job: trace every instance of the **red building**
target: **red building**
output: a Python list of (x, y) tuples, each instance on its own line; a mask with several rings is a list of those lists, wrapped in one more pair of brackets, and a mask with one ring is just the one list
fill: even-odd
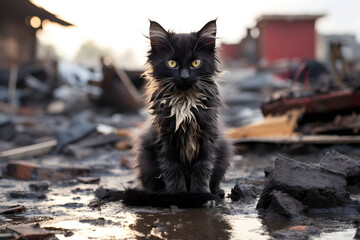
[(258, 40), (258, 59), (266, 64), (270, 64), (277, 60), (284, 59), (293, 59), (295, 58), (301, 60), (315, 59), (316, 43), (315, 21), (324, 15), (264, 15), (257, 19), (257, 28), (259, 29), (260, 33)]

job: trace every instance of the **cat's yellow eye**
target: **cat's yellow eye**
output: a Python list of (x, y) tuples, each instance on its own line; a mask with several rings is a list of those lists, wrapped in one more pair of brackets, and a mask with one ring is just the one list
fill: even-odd
[(197, 60), (193, 60), (191, 64), (192, 67), (194, 68), (198, 68), (201, 64), (201, 60), (195, 59)]
[(174, 68), (177, 67), (177, 62), (174, 60), (169, 60), (168, 59), (167, 64), (170, 68)]

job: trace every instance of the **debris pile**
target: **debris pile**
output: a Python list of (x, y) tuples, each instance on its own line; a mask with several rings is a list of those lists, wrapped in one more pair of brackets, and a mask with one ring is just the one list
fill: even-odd
[(277, 156), (274, 166), (267, 178), (266, 185), (257, 204), (257, 209), (265, 211), (265, 214), (272, 214), (281, 215), (285, 217), (299, 217), (306, 211), (312, 211), (312, 209), (327, 209), (345, 207), (352, 208), (356, 212), (360, 210), (360, 206), (359, 202), (352, 200), (348, 191), (348, 184), (359, 182), (355, 180), (358, 175), (358, 168), (359, 162), (335, 151), (329, 151), (321, 160), (320, 165), (310, 164), (297, 161), (281, 155)]

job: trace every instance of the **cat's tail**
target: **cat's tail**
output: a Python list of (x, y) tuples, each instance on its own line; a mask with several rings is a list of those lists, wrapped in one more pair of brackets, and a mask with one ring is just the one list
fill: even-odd
[(176, 206), (180, 208), (198, 208), (206, 206), (211, 206), (218, 203), (221, 203), (222, 201), (218, 196), (211, 193), (185, 193), (173, 194), (155, 193), (142, 190), (134, 189), (126, 189), (122, 197), (122, 201), (125, 205), (132, 206), (142, 206), (161, 207), (165, 207)]

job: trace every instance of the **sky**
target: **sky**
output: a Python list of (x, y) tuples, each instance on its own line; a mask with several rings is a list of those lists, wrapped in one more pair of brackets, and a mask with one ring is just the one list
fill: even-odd
[(323, 34), (355, 34), (360, 40), (360, 1), (356, 0), (265, 0), (219, 0), (215, 1), (193, 0), (133, 0), (129, 1), (111, 0), (31, 0), (35, 4), (44, 8), (66, 21), (73, 23), (75, 27), (63, 27), (56, 24), (46, 24), (37, 36), (42, 43), (53, 45), (61, 57), (67, 60), (72, 60), (83, 42), (90, 40), (102, 48), (111, 49), (112, 55), (117, 56), (115, 65), (130, 68), (141, 68), (145, 61), (146, 52), (149, 47), (149, 42), (144, 35), (148, 35), (149, 19), (157, 21), (166, 29), (170, 29), (180, 32), (197, 31), (210, 20), (217, 18), (217, 34), (219, 42), (236, 43), (245, 35), (246, 28), (255, 26), (256, 19), (263, 14), (326, 14), (326, 16), (318, 20), (316, 26), (318, 33)]

